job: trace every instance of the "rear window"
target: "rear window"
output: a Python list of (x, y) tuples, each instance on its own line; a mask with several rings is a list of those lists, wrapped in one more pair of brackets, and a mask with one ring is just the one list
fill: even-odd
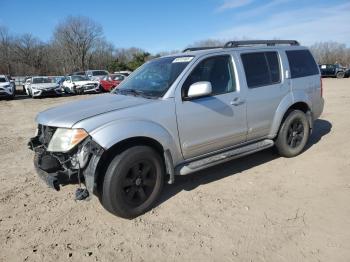
[(104, 71), (92, 71), (92, 75), (95, 76), (97, 76), (108, 75), (108, 72)]
[(241, 57), (243, 64), (245, 72), (248, 87), (251, 88), (275, 84), (280, 82), (280, 71), (279, 60), (276, 52), (258, 52), (256, 53), (250, 53), (242, 54)]
[(291, 78), (297, 78), (314, 75), (318, 75), (319, 73), (317, 65), (313, 57), (309, 51), (307, 50), (295, 50), (293, 51), (286, 51), (287, 57), (288, 57), (289, 65), (291, 73)]

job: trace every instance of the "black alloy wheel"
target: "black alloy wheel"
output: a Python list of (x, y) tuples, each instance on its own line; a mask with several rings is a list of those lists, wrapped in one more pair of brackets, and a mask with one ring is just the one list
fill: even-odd
[(128, 171), (124, 176), (121, 190), (123, 191), (126, 202), (133, 206), (138, 206), (145, 202), (149, 197), (153, 191), (156, 183), (156, 171), (154, 165), (149, 161), (145, 160), (141, 160), (136, 163)]
[(292, 148), (296, 148), (299, 146), (303, 139), (304, 135), (304, 128), (303, 123), (299, 120), (301, 119), (295, 119), (290, 125), (287, 134), (287, 144)]

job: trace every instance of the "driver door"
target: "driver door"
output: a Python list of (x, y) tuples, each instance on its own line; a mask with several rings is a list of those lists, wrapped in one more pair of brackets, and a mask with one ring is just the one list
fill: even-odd
[[(181, 147), (184, 159), (188, 159), (210, 153), (233, 146), (246, 140), (247, 131), (246, 110), (245, 98), (237, 89), (234, 66), (231, 55), (221, 55), (206, 58), (198, 62), (181, 86), (181, 95), (177, 95), (176, 102), (178, 129)], [(211, 83), (212, 87), (212, 95), (193, 99), (189, 99), (187, 95), (189, 88), (192, 84), (201, 81), (207, 81)]]

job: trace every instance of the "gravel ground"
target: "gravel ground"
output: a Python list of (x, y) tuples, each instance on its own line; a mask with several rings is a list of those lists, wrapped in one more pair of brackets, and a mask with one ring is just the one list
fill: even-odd
[(350, 79), (324, 79), (324, 93), (326, 104), (323, 115), (315, 124), (315, 130), (304, 153), (292, 159), (281, 158), (268, 150), (191, 175), (177, 179), (175, 185), (165, 187), (161, 199), (155, 208), (146, 214), (133, 220), (126, 220), (115, 217), (104, 210), (95, 196), (90, 202), (75, 202), (73, 197), (76, 186), (67, 186), (56, 192), (46, 187), (35, 174), (32, 162), (33, 154), (25, 145), (35, 131), (34, 117), (39, 111), (71, 100), (84, 99), (91, 96), (32, 99), (20, 97), (13, 101), (0, 101), (0, 255), (0, 261), (107, 261), (281, 261), (350, 261), (350, 138)]

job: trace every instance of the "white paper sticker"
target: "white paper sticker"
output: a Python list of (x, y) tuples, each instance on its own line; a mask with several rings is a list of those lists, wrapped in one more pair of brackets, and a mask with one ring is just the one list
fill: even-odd
[(322, 65), (321, 67), (322, 69), (326, 69), (326, 65)]
[(173, 63), (182, 63), (189, 62), (193, 59), (192, 55), (191, 57), (178, 57), (171, 62)]

